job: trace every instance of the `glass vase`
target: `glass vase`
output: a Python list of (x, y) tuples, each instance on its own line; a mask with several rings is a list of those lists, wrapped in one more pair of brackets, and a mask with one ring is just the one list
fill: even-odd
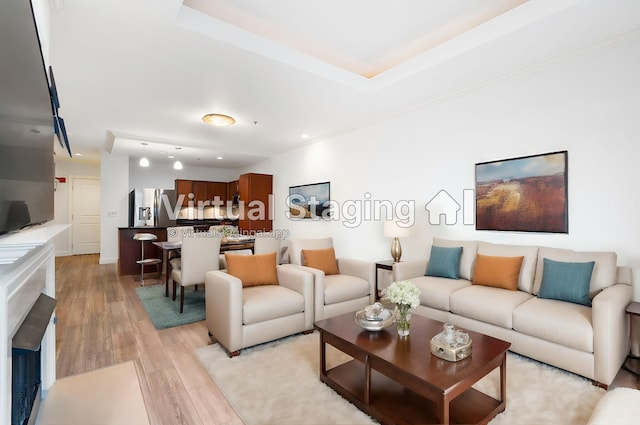
[(405, 336), (409, 335), (410, 331), (411, 309), (409, 305), (403, 304), (397, 304), (396, 307), (396, 322), (397, 332), (399, 336)]

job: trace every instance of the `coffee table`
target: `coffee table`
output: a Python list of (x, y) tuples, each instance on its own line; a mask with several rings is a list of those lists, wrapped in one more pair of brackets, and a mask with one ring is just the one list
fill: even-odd
[[(411, 320), (411, 334), (406, 337), (398, 337), (395, 324), (378, 332), (366, 331), (354, 323), (354, 312), (316, 322), (314, 327), (320, 331), (320, 380), (382, 424), (485, 424), (506, 408), (506, 353), (511, 344), (504, 341), (474, 332), (468, 332), (473, 342), (473, 352), (471, 356), (457, 362), (449, 362), (431, 354), (429, 344), (431, 337), (442, 331), (442, 323), (414, 314)], [(500, 400), (495, 399), (470, 387), (498, 367), (500, 368)], [(351, 356), (353, 360), (328, 370), (326, 366), (326, 343)]]

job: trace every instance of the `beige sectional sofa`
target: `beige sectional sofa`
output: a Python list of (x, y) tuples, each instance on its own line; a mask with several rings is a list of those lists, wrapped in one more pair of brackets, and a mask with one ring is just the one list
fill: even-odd
[[(502, 245), (478, 241), (457, 241), (434, 238), (433, 245), (437, 247), (462, 247), (458, 279), (424, 275), (429, 261), (410, 261), (397, 263), (394, 268), (395, 280), (409, 280), (415, 283), (421, 291), (421, 304), (416, 308), (415, 313), (440, 321), (453, 323), (457, 326), (499, 338), (510, 342), (512, 351), (592, 379), (595, 384), (606, 387), (612, 382), (629, 352), (629, 322), (625, 310), (632, 297), (631, 268), (617, 266), (614, 252), (580, 252), (564, 249), (530, 246)], [(544, 271), (545, 258), (555, 261), (581, 263), (594, 262), (588, 289), (591, 306), (539, 297)], [(472, 283), (477, 254), (494, 257), (523, 257), (517, 283), (517, 291)]]

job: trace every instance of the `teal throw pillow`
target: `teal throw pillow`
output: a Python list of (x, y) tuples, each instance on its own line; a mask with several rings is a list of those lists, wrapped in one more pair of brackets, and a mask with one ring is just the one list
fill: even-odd
[(538, 294), (538, 298), (554, 299), (583, 305), (587, 306), (591, 306), (591, 301), (589, 297), (590, 282), (592, 273), (595, 263), (594, 261), (582, 263), (566, 262), (561, 262), (543, 258), (543, 272), (541, 286)]
[(459, 271), (462, 247), (441, 247), (433, 245), (431, 249), (431, 254), (425, 274), (425, 276), (443, 277), (454, 279), (459, 279)]

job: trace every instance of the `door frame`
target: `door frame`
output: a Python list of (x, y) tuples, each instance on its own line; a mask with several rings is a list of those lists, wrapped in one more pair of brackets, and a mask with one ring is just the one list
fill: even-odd
[[(68, 251), (69, 255), (74, 255), (73, 242), (73, 233), (74, 231), (72, 218), (73, 216), (73, 209), (74, 205), (73, 198), (74, 198), (73, 194), (75, 182), (76, 179), (80, 180), (94, 180), (101, 181), (101, 177), (93, 175), (69, 175), (68, 204), (68, 211), (67, 222), (69, 226), (67, 234), (67, 241)], [(100, 218), (100, 224), (102, 221), (100, 216)]]

